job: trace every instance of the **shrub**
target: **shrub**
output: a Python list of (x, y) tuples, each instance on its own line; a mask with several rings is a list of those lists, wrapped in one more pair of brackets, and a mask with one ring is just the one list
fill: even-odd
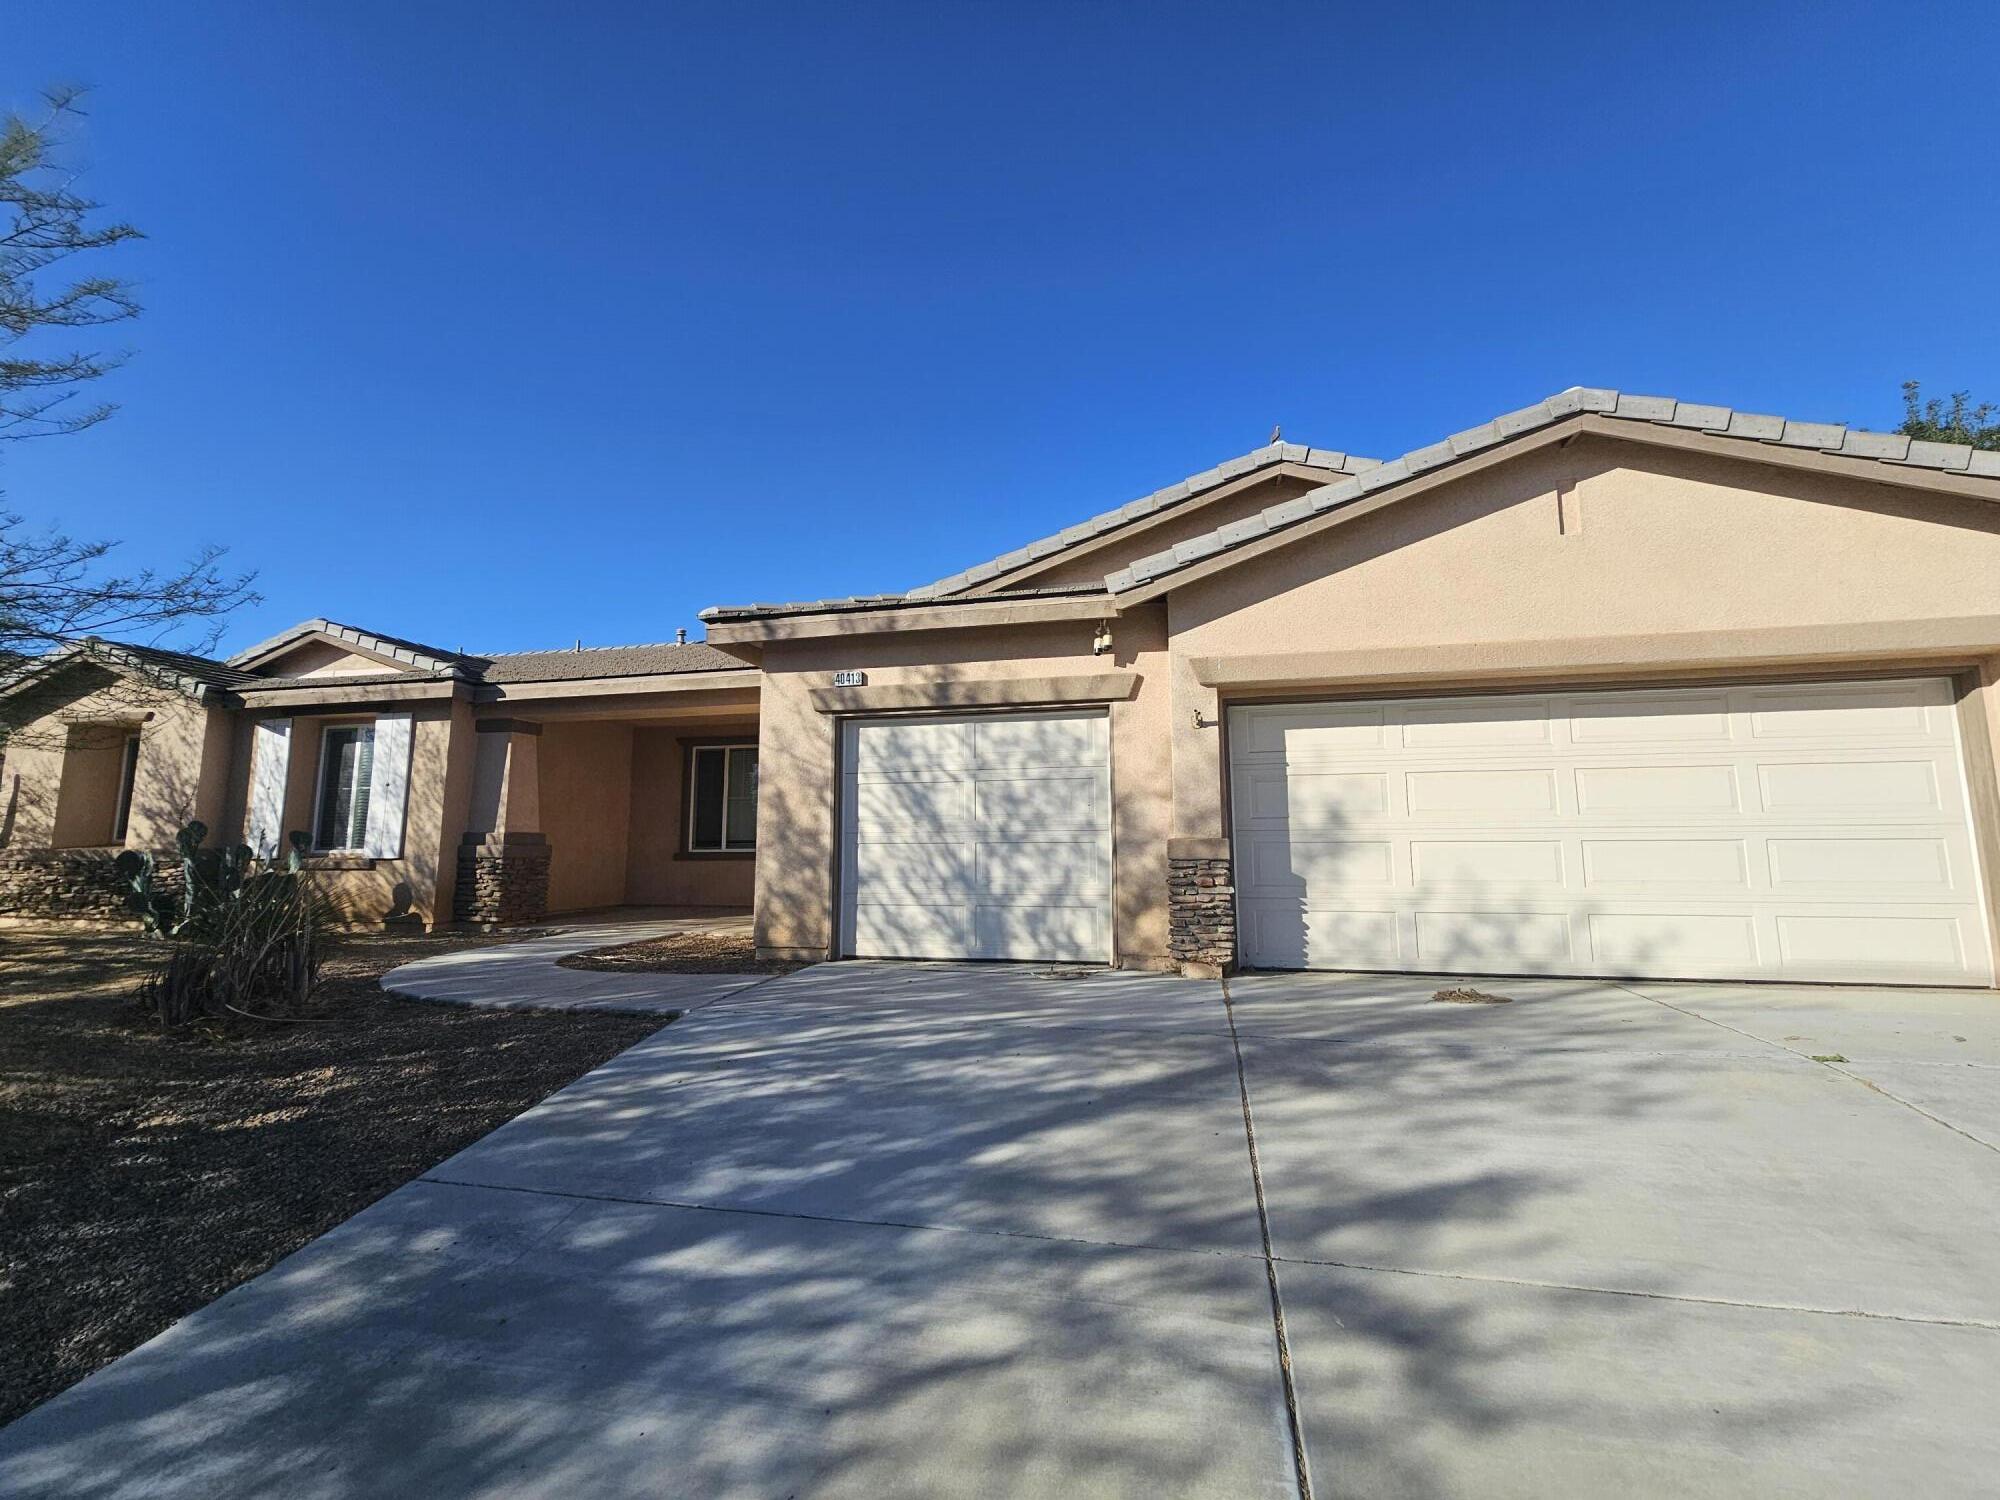
[(293, 833), (284, 863), (257, 861), (248, 846), (204, 849), (207, 827), (198, 821), (187, 824), (175, 838), (182, 881), (172, 889), (151, 853), (124, 851), (115, 866), (128, 885), (127, 904), (143, 917), (148, 931), (171, 945), (167, 961), (141, 988), (139, 1002), (165, 1025), (180, 1025), (197, 1016), (233, 1011), (245, 1014), (274, 1014), (297, 1010), (309, 996), (317, 979), (326, 925), (323, 904), (302, 864), (306, 835)]

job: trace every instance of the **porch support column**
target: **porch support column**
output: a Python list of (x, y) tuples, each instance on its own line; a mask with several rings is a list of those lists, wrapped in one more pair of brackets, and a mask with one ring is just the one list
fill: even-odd
[(1188, 659), (1176, 652), (1172, 661), (1172, 811), (1168, 849), (1168, 918), (1170, 955), (1182, 974), (1213, 978), (1233, 968), (1237, 957), (1235, 895), (1232, 855), (1223, 812), (1223, 724), (1218, 692), (1198, 681)]
[(478, 721), (471, 807), (461, 847), (453, 916), (457, 922), (486, 927), (539, 922), (547, 913), (551, 848), (541, 828), (539, 801), (539, 723), (510, 719)]

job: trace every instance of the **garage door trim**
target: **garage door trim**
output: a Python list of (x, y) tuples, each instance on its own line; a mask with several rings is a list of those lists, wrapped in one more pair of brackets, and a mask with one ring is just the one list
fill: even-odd
[[(1116, 963), (1118, 935), (1115, 917), (1116, 827), (1111, 793), (1115, 777), (1112, 719), (1108, 703), (1014, 703), (979, 709), (936, 709), (839, 715), (835, 719), (835, 797), (832, 859), (836, 957), (866, 956), (1042, 962)], [(859, 809), (854, 805), (861, 774), (856, 760), (861, 734), (876, 726), (942, 724), (976, 727), (987, 723), (1052, 721), (1082, 721), (1093, 725), (1100, 759), (1094, 763), (1096, 820), (1102, 827), (1078, 827), (1078, 835), (1096, 832), (1100, 839), (1091, 842), (1102, 865), (1102, 896), (1098, 902), (1073, 902), (1073, 910), (1092, 909), (1101, 925), (1102, 942), (1089, 942), (1087, 950), (994, 953), (860, 954)], [(977, 766), (967, 768), (975, 802), (971, 835), (975, 884), (980, 877), (976, 806)], [(1060, 779), (1064, 765), (1023, 766), (1039, 774), (1015, 780)], [(982, 904), (974, 901), (968, 905), (967, 922), (977, 925)], [(988, 903), (986, 910), (1002, 908), (1006, 903)], [(1044, 830), (1058, 836), (1063, 829)]]
[[(1655, 977), (1818, 979), (1949, 984), (1990, 982), (1981, 798), (1975, 798), (1958, 681), (1934, 666), (1830, 673), (1526, 684), (1232, 699), (1226, 705), (1224, 776), (1236, 870), (1239, 950), (1246, 964), (1447, 972), (1647, 973)], [(1706, 813), (1695, 798), (1585, 808), (1587, 761), (1653, 767), (1635, 783), (1664, 783), (1660, 768), (1707, 762), (1718, 792)], [(1768, 868), (1677, 892), (1643, 862), (1623, 887), (1582, 869), (1585, 855), (1608, 849), (1620, 859), (1702, 852), (1719, 861), (1728, 842)], [(1941, 851), (1935, 899), (1882, 877), (1868, 856), (1903, 827), (1909, 856), (1921, 842)], [(1840, 853), (1863, 870), (1852, 897), (1816, 874), (1814, 891), (1796, 875), (1800, 861), (1829, 847), (1796, 844), (1808, 832), (1850, 840)], [(1691, 969), (1603, 958), (1640, 930), (1632, 905), (1661, 914), (1642, 951), (1700, 958)], [(1453, 879), (1523, 921), (1476, 938)], [(1926, 797), (1854, 802), (1871, 780), (1916, 779), (1927, 762), (1936, 789)], [(1374, 952), (1327, 960), (1328, 938), (1312, 939), (1317, 914), (1322, 928), (1366, 929)], [(1826, 972), (1831, 947), (1868, 948), (1871, 933), (1906, 946), (1869, 952), (1852, 976)], [(1423, 808), (1425, 772), (1500, 767), (1485, 787), (1478, 775), (1427, 778), (1453, 794)], [(1304, 761), (1318, 778), (1315, 809), (1294, 809), (1296, 770), (1272, 769)], [(1783, 794), (1817, 778), (1840, 789), (1814, 806), (1779, 806)], [(1464, 732), (1427, 729), (1427, 745), (1406, 744), (1418, 716), (1448, 718), (1458, 708)], [(1327, 774), (1345, 769), (1355, 795), (1391, 797), (1382, 807), (1340, 801)], [(1356, 728), (1357, 710), (1380, 705), (1385, 730), (1373, 741)], [(1262, 818), (1246, 808), (1245, 753), (1252, 758)], [(1418, 872), (1418, 845), (1439, 859), (1442, 883)], [(1264, 751), (1245, 751), (1251, 718), (1266, 720)], [(1691, 726), (1694, 705), (1739, 715)], [(1309, 731), (1272, 737), (1289, 709)], [(1621, 735), (1609, 744), (1581, 738), (1592, 725)], [(1895, 719), (1884, 703), (1921, 707), (1921, 717)], [(1273, 922), (1295, 954), (1274, 960)], [(1317, 816), (1321, 838), (1301, 838), (1292, 830)], [(1780, 844), (1795, 873), (1773, 876)], [(1611, 849), (1605, 836), (1623, 828), (1628, 848)], [(1483, 712), (1497, 702), (1520, 707), (1520, 714)], [(1347, 728), (1314, 724), (1313, 708)], [(1542, 952), (1530, 941), (1535, 926), (1546, 928)], [(1740, 716), (1757, 705), (1758, 727)], [(1416, 932), (1419, 911), (1433, 931)]]

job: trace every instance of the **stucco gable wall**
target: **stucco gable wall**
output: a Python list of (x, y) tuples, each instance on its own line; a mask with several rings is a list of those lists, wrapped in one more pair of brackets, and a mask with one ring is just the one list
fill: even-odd
[(1176, 651), (1192, 655), (1748, 629), (2000, 613), (2000, 504), (1793, 473), (1742, 462), (1585, 440), (1383, 509), (1172, 593), (1169, 604)]
[(309, 639), (258, 665), (257, 671), (272, 676), (320, 678), (379, 674), (386, 671), (411, 671), (409, 664), (359, 651), (344, 644), (324, 639)]

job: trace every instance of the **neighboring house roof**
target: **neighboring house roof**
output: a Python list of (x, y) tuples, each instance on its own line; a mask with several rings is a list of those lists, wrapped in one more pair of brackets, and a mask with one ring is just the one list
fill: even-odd
[(1292, 443), (1274, 442), (1214, 467), (968, 569), (908, 591), (902, 598), (915, 601), (956, 593), (1029, 564), (1043, 560), (1183, 504), (1235, 480), (1287, 462), (1353, 476), (1378, 466), (1379, 460)]
[(22, 665), (0, 685), (0, 696), (8, 695), (66, 665), (86, 661), (129, 672), (199, 700), (209, 698), (263, 681), (254, 674), (210, 658), (148, 646), (105, 641), (93, 637), (67, 644)]
[(1114, 596), (1147, 585), (1195, 563), (1266, 536), (1566, 420), (1594, 415), (1648, 425), (1673, 427), (1740, 441), (1747, 450), (1762, 446), (1813, 450), (1835, 456), (2000, 479), (2000, 453), (1823, 423), (1804, 422), (1668, 397), (1635, 395), (1601, 388), (1572, 387), (1532, 406), (1503, 415), (1350, 478), (1320, 488), (1135, 561), (1105, 578)]
[[(295, 626), (229, 659), (231, 666), (265, 660), (306, 639), (326, 638), (408, 664), (412, 669), (488, 683), (518, 683), (745, 669), (746, 663), (703, 643), (678, 642), (485, 654), (450, 651), (317, 617)], [(318, 686), (362, 685), (399, 680), (403, 674), (387, 671), (379, 673), (292, 678), (279, 674), (254, 674), (246, 685), (267, 687), (294, 684)]]
[(867, 612), (919, 606), (983, 605), (1044, 598), (1072, 598), (1106, 594), (1106, 588), (1099, 580), (1068, 584), (995, 590), (984, 594), (926, 597), (915, 594), (886, 594), (782, 603), (760, 603), (742, 606), (716, 606), (700, 611), (698, 617), (706, 622), (722, 623), (731, 621), (799, 615)]
[[(283, 688), (359, 689), (412, 681), (407, 670), (321, 676), (292, 676), (257, 671), (239, 663), (269, 654), (307, 636), (344, 630), (342, 638), (381, 654), (384, 644), (417, 653), (416, 644), (315, 620), (226, 661), (153, 647), (92, 639), (64, 646), (25, 664), (0, 682), (1, 698), (69, 664), (86, 660), (143, 677), (202, 701), (236, 704), (240, 693)], [(510, 684), (745, 670), (748, 664), (705, 643), (690, 642), (494, 654), (486, 656), (452, 654), (442, 672), (424, 663), (445, 660), (426, 647), (414, 668), (475, 683)]]
[(458, 653), (321, 618), (314, 618), (300, 623), (230, 658), (229, 665), (249, 665), (269, 657), (298, 642), (312, 637), (323, 636), (425, 671), (451, 673), (460, 667), (462, 659)]
[(687, 673), (747, 669), (747, 663), (703, 642), (686, 642), (511, 653), (462, 658), (475, 680), (501, 684)]

